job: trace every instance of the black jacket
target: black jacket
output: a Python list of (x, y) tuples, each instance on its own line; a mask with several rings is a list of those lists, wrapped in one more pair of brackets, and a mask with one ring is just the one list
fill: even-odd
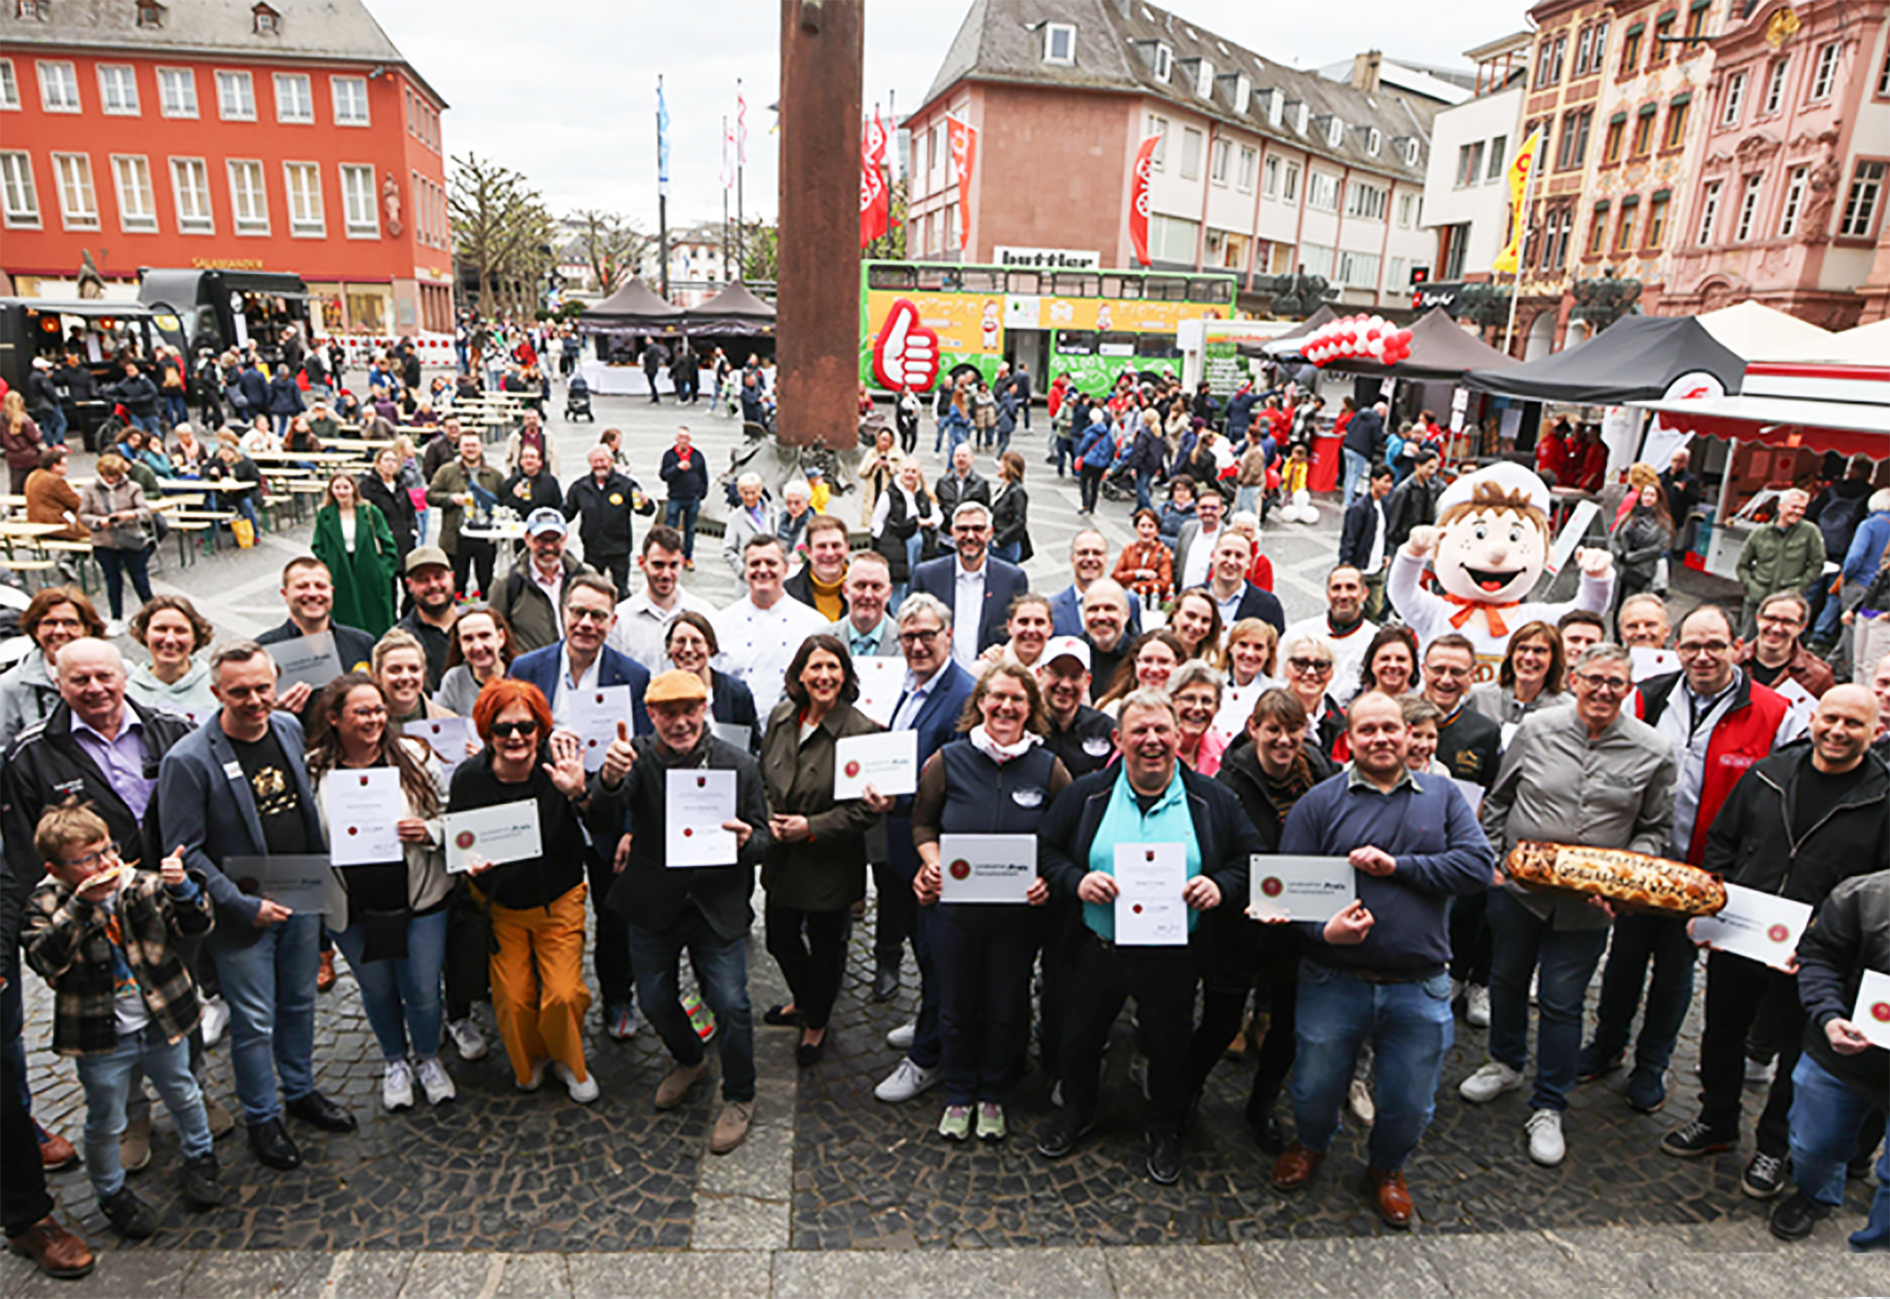
[[(811, 564), (803, 564), (803, 566), (783, 582), (783, 591), (786, 595), (811, 608), (816, 608), (812, 581)], [(841, 610), (840, 619), (846, 619), (850, 610), (843, 588), (839, 595)]]
[[(542, 467), (537, 475), (528, 479), (522, 470), (516, 470), (505, 480), (500, 493), (502, 502), (523, 516), (528, 516), (531, 512), (540, 508), (562, 509), (563, 496), (556, 478)], [(527, 495), (522, 498), (515, 493), (520, 484), (526, 484)]]
[(1497, 722), (1464, 703), (1460, 705), (1455, 715), (1439, 724), (1439, 737), (1434, 759), (1448, 769), (1453, 778), (1468, 781), (1488, 788), (1496, 779), (1502, 749), (1501, 728)]
[(149, 416), (154, 415), (159, 394), (156, 385), (141, 372), (127, 376), (111, 386), (111, 395), (114, 400), (124, 405), (131, 414), (139, 416)]
[(1435, 525), (1437, 515), (1437, 503), (1446, 486), (1440, 475), (1435, 474), (1427, 481), (1411, 476), (1394, 488), (1386, 500), (1385, 511), (1387, 526), (1387, 552), (1403, 545), (1415, 527)]
[(941, 512), (941, 532), (949, 532), (954, 512), (961, 503), (975, 500), (990, 508), (991, 494), (989, 482), (974, 470), (969, 472), (963, 482), (948, 468), (934, 484), (934, 494)]
[(1810, 744), (1793, 743), (1752, 765), (1736, 783), (1710, 825), (1701, 866), (1723, 874), (1728, 882), (1817, 906), (1845, 879), (1890, 868), (1890, 771), (1873, 753), (1864, 755), (1865, 774), (1841, 803), (1811, 828), (1802, 840), (1793, 838), (1793, 808), (1804, 770), (1813, 760)]
[(1798, 993), (1807, 1015), (1803, 1049), (1824, 1069), (1870, 1100), (1880, 1110), (1890, 1109), (1890, 1051), (1875, 1046), (1853, 1055), (1840, 1055), (1831, 1046), (1824, 1026), (1834, 1018), (1851, 1019), (1864, 969), (1890, 970), (1890, 872), (1879, 870), (1871, 874), (1857, 876), (1838, 886), (1819, 908), (1798, 943)]
[(1383, 460), (1387, 441), (1383, 418), (1377, 412), (1375, 408), (1366, 408), (1355, 413), (1347, 425), (1343, 440), (1343, 449), (1365, 456), (1369, 462), (1375, 464)]
[(1379, 527), (1380, 510), (1384, 512), (1387, 537), (1382, 548), (1382, 558), (1388, 562), (1391, 555), (1389, 540), (1389, 511), (1382, 502), (1375, 501), (1368, 490), (1359, 495), (1344, 513), (1339, 558), (1340, 563), (1355, 565), (1362, 573), (1369, 560)]
[[(637, 756), (620, 796), (627, 805), (628, 829), (634, 836), (628, 863), (611, 887), (607, 902), (609, 909), (640, 928), (659, 932), (670, 928), (692, 903), (718, 936), (726, 940), (745, 936), (753, 920), (750, 898), (754, 889), (754, 872), (772, 848), (765, 791), (755, 758), (706, 734), (695, 750), (677, 761), (662, 757), (657, 736), (642, 736), (633, 741)], [(733, 770), (736, 774), (736, 817), (754, 828), (733, 865), (722, 867), (670, 868), (666, 865), (666, 791), (670, 772), (696, 769)]]
[(571, 483), (562, 509), (566, 519), (580, 518), (579, 531), (587, 561), (594, 566), (599, 559), (628, 556), (632, 551), (632, 513), (638, 488), (633, 480), (613, 470), (602, 485), (589, 473)]
[[(1299, 932), (1293, 925), (1264, 925), (1251, 921), (1244, 914), (1250, 898), (1250, 885), (1236, 898), (1229, 898), (1208, 919), (1211, 941), (1206, 975), (1211, 985), (1247, 987), (1257, 975), (1276, 981), (1295, 978), (1302, 945)], [(1229, 749), (1224, 756), (1216, 779), (1236, 794), (1245, 815), (1260, 836), (1265, 854), (1277, 853), (1285, 818), (1265, 789), (1259, 761), (1253, 744), (1247, 741)], [(1334, 774), (1336, 766), (1309, 744), (1304, 751), (1312, 773), (1307, 789)]]
[(1061, 760), (1074, 779), (1102, 769), (1109, 763), (1114, 752), (1114, 722), (1108, 715), (1081, 702), (1068, 730), (1057, 730), (1053, 719), (1044, 740), (1045, 746)]
[(42, 421), (60, 406), (57, 386), (52, 375), (49, 371), (35, 367), (28, 378), (26, 398), (29, 413), (38, 421)]
[(993, 547), (1003, 547), (1015, 542), (1022, 545), (1019, 562), (1033, 558), (1028, 536), (1028, 496), (1025, 488), (1019, 483), (1008, 487), (998, 495), (992, 509)]
[(660, 467), (660, 475), (666, 487), (668, 500), (683, 502), (703, 499), (708, 495), (709, 481), (705, 456), (700, 448), (691, 447), (690, 468), (682, 469), (677, 451), (673, 446), (664, 452)]
[(379, 474), (371, 471), (362, 474), (357, 480), (357, 489), (362, 498), (380, 510), (390, 527), (399, 557), (403, 560), (414, 545), (417, 532), (417, 515), (408, 489), (397, 481), (390, 487), (381, 481)]
[(501, 783), (492, 772), (493, 753), (489, 747), (454, 767), (447, 810), (457, 812), (534, 799), (538, 805), (542, 852), (539, 858), (502, 864), (474, 878), (474, 886), (493, 903), (515, 911), (548, 906), (586, 880), (586, 827), (606, 855), (614, 851), (623, 821), (621, 791), (604, 791), (599, 771), (588, 779), (589, 811), (583, 813), (555, 787), (543, 764), (549, 760), (549, 749), (541, 747), (540, 761), (533, 764), (529, 780), (517, 785)]

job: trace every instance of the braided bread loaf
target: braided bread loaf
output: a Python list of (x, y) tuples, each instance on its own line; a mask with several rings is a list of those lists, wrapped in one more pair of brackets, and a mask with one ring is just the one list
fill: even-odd
[(1510, 877), (1524, 883), (1598, 897), (1627, 908), (1688, 916), (1711, 916), (1726, 905), (1726, 891), (1719, 875), (1690, 865), (1630, 851), (1524, 841), (1512, 848), (1503, 868)]

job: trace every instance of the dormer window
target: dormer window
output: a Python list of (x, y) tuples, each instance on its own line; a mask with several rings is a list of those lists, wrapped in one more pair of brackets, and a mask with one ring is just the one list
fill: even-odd
[(164, 7), (155, 0), (139, 0), (137, 7), (137, 27), (141, 29), (157, 29), (163, 27)]
[(1199, 97), (1206, 99), (1212, 99), (1214, 90), (1214, 71), (1212, 63), (1204, 59), (1199, 61), (1196, 76), (1196, 92)]
[(1367, 131), (1367, 151), (1370, 156), (1377, 156), (1380, 152), (1382, 140), (1380, 129), (1373, 127)]
[(254, 33), (258, 35), (271, 36), (279, 35), (281, 30), (281, 15), (268, 5), (259, 3), (252, 9)]
[(1166, 83), (1171, 75), (1173, 64), (1173, 52), (1171, 47), (1164, 43), (1156, 43), (1153, 62), (1154, 74), (1157, 80)]
[(1244, 115), (1250, 110), (1252, 88), (1251, 80), (1245, 73), (1236, 74), (1234, 81), (1234, 98), (1233, 107), (1235, 112)]
[(1415, 167), (1418, 161), (1419, 143), (1415, 137), (1395, 137), (1393, 142), (1397, 147), (1405, 165)]
[(1268, 91), (1266, 115), (1270, 125), (1275, 128), (1281, 128), (1283, 121), (1285, 98), (1282, 92), (1276, 88)]
[(1043, 62), (1067, 66), (1074, 64), (1074, 45), (1076, 28), (1073, 24), (1061, 23), (1047, 23), (1043, 30)]
[(19, 19), (28, 20), (48, 21), (51, 17), (51, 7), (50, 0), (16, 0), (16, 15)]
[(1307, 133), (1310, 118), (1309, 107), (1305, 102), (1301, 101), (1295, 105), (1294, 126), (1296, 132), (1303, 135)]
[(1326, 123), (1326, 138), (1329, 146), (1335, 148), (1343, 147), (1345, 128), (1341, 119), (1334, 115)]

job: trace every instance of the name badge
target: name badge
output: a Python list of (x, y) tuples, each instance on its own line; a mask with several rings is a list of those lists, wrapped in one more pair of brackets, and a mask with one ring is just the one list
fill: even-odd
[(1082, 744), (1083, 753), (1091, 757), (1103, 757), (1109, 754), (1113, 747), (1112, 741), (1104, 737), (1091, 737), (1084, 740)]
[(1025, 808), (1035, 808), (1042, 804), (1044, 797), (1044, 790), (1034, 787), (1015, 789), (1012, 793), (1013, 801), (1019, 806)]
[(232, 760), (223, 764), (223, 769), (227, 777), (231, 779), (243, 779), (243, 774), (240, 762)]

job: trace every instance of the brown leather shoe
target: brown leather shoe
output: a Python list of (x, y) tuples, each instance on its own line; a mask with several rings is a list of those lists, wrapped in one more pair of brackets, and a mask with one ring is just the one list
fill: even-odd
[(1382, 1221), (1394, 1228), (1409, 1229), (1413, 1212), (1413, 1206), (1409, 1191), (1402, 1173), (1368, 1167), (1366, 1179), (1367, 1198)]
[(321, 952), (319, 956), (318, 973), (316, 986), (318, 993), (327, 993), (334, 987), (337, 977), (333, 950)]
[(48, 1216), (19, 1236), (10, 1239), (9, 1244), (14, 1253), (33, 1260), (43, 1273), (56, 1279), (77, 1279), (88, 1275), (94, 1268), (94, 1256), (81, 1238), (65, 1229), (54, 1217)]
[(1285, 1192), (1298, 1191), (1304, 1187), (1325, 1157), (1325, 1152), (1309, 1150), (1295, 1140), (1284, 1152), (1275, 1164), (1271, 1177), (1271, 1184), (1275, 1189)]
[(36, 1125), (42, 1162), (43, 1171), (49, 1173), (63, 1171), (79, 1164), (79, 1155), (73, 1144), (66, 1138)]

